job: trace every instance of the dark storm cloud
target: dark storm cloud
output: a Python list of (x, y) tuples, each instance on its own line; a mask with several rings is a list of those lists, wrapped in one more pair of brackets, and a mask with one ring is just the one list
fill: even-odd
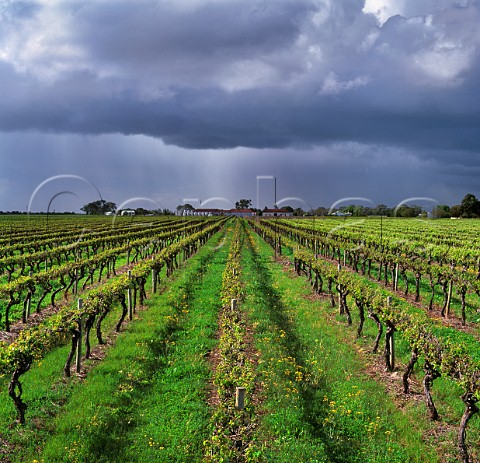
[(313, 8), (311, 2), (286, 0), (276, 2), (241, 2), (205, 3), (193, 8), (172, 5), (148, 1), (118, 1), (114, 3), (79, 4), (75, 14), (82, 24), (76, 34), (78, 40), (90, 44), (93, 57), (103, 62), (116, 62), (123, 66), (127, 64), (148, 68), (165, 69), (177, 61), (204, 60), (211, 63), (218, 59), (238, 59), (238, 53), (259, 56), (290, 44), (298, 35), (302, 23), (305, 17)]
[[(480, 112), (471, 106), (471, 98), (455, 89), (446, 89), (441, 99), (430, 98), (427, 89), (418, 102), (401, 103), (395, 108), (387, 108), (366, 100), (369, 92), (359, 91), (355, 98), (301, 94), (292, 103), (290, 91), (281, 89), (274, 92), (251, 90), (231, 93), (218, 89), (183, 89), (164, 101), (142, 101), (127, 91), (117, 95), (108, 93), (108, 82), (99, 83), (90, 75), (77, 76), (78, 82), (64, 81), (38, 92), (31, 84), (23, 84), (24, 98), (4, 99), (4, 110), (0, 114), (0, 124), (5, 130), (32, 129), (59, 132), (98, 134), (102, 133), (145, 134), (162, 138), (166, 143), (191, 148), (229, 148), (240, 146), (261, 148), (272, 147), (305, 146), (344, 140), (409, 146), (475, 150), (480, 149)], [(103, 94), (101, 98), (91, 97), (90, 91), (85, 99), (79, 82), (96, 89), (93, 93)], [(463, 100), (466, 109), (448, 112), (450, 106), (446, 93), (456, 106)], [(78, 86), (79, 92), (71, 90)]]
[[(109, 190), (122, 198), (134, 171), (137, 180), (129, 185), (130, 191), (146, 188), (142, 195), (154, 194), (159, 167), (168, 198), (194, 193), (195, 184), (201, 196), (228, 194), (233, 201), (249, 193), (240, 191), (242, 184), (254, 184), (257, 175), (274, 175), (286, 178), (284, 187), (297, 186), (286, 195), (320, 195), (311, 203), (324, 205), (338, 199), (336, 185), (351, 196), (367, 196), (385, 203), (387, 191), (393, 202), (413, 192), (418, 196), (438, 195), (439, 201), (458, 202), (462, 185), (477, 194), (480, 141), (480, 100), (477, 93), (480, 80), (480, 0), (405, 0), (397, 3), (386, 0), (213, 0), (137, 1), (115, 0), (87, 1), (42, 0), (1, 2), (0, 11), (0, 171), (0, 201), (10, 187), (20, 191), (23, 177), (39, 183), (45, 176), (74, 171), (85, 177), (93, 166), (92, 182), (107, 180)], [(19, 148), (24, 164), (16, 164)], [(329, 172), (319, 185), (318, 174)], [(18, 178), (8, 178), (8, 172), (15, 172)]]
[[(161, 138), (167, 143), (190, 148), (272, 147), (307, 146), (343, 140), (410, 146), (475, 150), (480, 149), (480, 104), (476, 95), (479, 75), (478, 44), (479, 3), (475, 1), (436, 10), (431, 15), (408, 18), (396, 15), (380, 26), (373, 15), (363, 13), (361, 2), (295, 1), (270, 2), (118, 2), (59, 2), (58, 7), (24, 5), (23, 9), (13, 3), (4, 17), (24, 15), (24, 22), (2, 33), (6, 45), (0, 75), (7, 89), (0, 114), (0, 127), (4, 130), (28, 129), (89, 134), (107, 133), (144, 134)], [(22, 39), (26, 45), (18, 56), (12, 52)], [(54, 22), (53, 33), (43, 29), (48, 19)]]

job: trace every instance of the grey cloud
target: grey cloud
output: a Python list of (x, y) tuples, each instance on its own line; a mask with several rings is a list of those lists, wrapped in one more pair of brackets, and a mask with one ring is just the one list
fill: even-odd
[[(71, 89), (87, 84), (92, 86), (94, 96), (100, 86), (108, 87), (107, 82), (99, 82), (84, 75), (77, 75), (75, 80), (60, 83), (40, 93), (27, 84), (24, 98), (4, 101), (4, 110), (0, 114), (0, 123), (4, 130), (31, 129), (57, 132), (98, 134), (103, 133), (144, 134), (161, 138), (167, 143), (189, 148), (278, 147), (312, 145), (335, 141), (352, 140), (409, 146), (478, 150), (480, 146), (478, 131), (480, 112), (469, 96), (456, 89), (445, 89), (440, 99), (427, 91), (416, 95), (400, 93), (391, 100), (400, 99), (398, 105), (388, 105), (386, 99), (379, 99), (369, 86), (353, 90), (354, 95), (322, 97), (316, 94), (298, 92), (295, 101), (291, 101), (291, 92), (281, 89), (243, 91), (232, 94), (219, 89), (177, 89), (175, 97), (155, 102), (143, 102), (127, 91), (117, 94), (106, 94), (100, 98), (84, 97), (82, 89), (76, 94)], [(461, 101), (467, 102), (465, 111), (458, 107)], [(458, 109), (452, 113), (450, 99)]]
[[(472, 175), (476, 175), (480, 148), (480, 102), (477, 95), (480, 76), (480, 1), (407, 0), (391, 19), (379, 22), (373, 14), (366, 14), (357, 0), (328, 1), (280, 0), (275, 2), (259, 1), (164, 2), (118, 1), (36, 2), (7, 2), (0, 11), (0, 79), (3, 91), (0, 106), (0, 131), (18, 135), (35, 132), (69, 138), (73, 155), (88, 158), (76, 149), (82, 136), (111, 136), (126, 143), (124, 135), (152, 137), (170, 146), (161, 148), (175, 159), (184, 156), (178, 146), (203, 159), (202, 150), (214, 149), (222, 156), (239, 147), (251, 148), (251, 155), (228, 157), (224, 165), (226, 171), (229, 159), (249, 159), (256, 167), (248, 170), (238, 167), (236, 172), (251, 176), (262, 173), (255, 170), (278, 162), (279, 176), (293, 157), (304, 160), (310, 172), (328, 158), (328, 168), (339, 173), (341, 164), (351, 167), (351, 174), (345, 174), (354, 189), (362, 190), (354, 175), (365, 179), (374, 171), (369, 150), (373, 149), (400, 170), (405, 185), (424, 185), (416, 174), (408, 181), (413, 168), (404, 168), (405, 163), (424, 169), (434, 166), (438, 177), (449, 179), (448, 166), (457, 166), (450, 173), (462, 177), (470, 165)], [(101, 167), (107, 169), (115, 157), (126, 170), (130, 160), (127, 154), (105, 154), (119, 151), (116, 143), (108, 141)], [(168, 168), (191, 185), (193, 176), (185, 175), (183, 159), (176, 168), (168, 162)], [(354, 196), (366, 196), (382, 183), (374, 180), (369, 191), (348, 191)], [(103, 153), (96, 143), (94, 153)], [(54, 159), (59, 166), (62, 155)], [(112, 190), (116, 179), (112, 171)], [(343, 151), (351, 150), (351, 159)]]
[(85, 7), (79, 6), (75, 16), (80, 22), (79, 41), (92, 43), (92, 52), (102, 59), (124, 62), (141, 60), (183, 57), (187, 58), (193, 56), (195, 60), (203, 60), (213, 52), (225, 57), (237, 53), (263, 54), (289, 44), (295, 39), (299, 32), (302, 20), (311, 7), (307, 1), (284, 0), (275, 3), (257, 2), (242, 2), (206, 3), (192, 11), (181, 11), (165, 4), (154, 3), (147, 1), (119, 1), (114, 4), (102, 3), (89, 4)]
[[(107, 76), (125, 79), (125, 86), (132, 83), (137, 87), (149, 87), (156, 86), (164, 90), (176, 85), (202, 86), (218, 85), (222, 76), (239, 63), (246, 61), (266, 61), (279, 50), (291, 47), (301, 34), (304, 24), (313, 9), (313, 4), (304, 0), (279, 0), (274, 3), (262, 1), (199, 2), (195, 7), (186, 7), (189, 2), (157, 2), (142, 0), (134, 2), (121, 0), (102, 2), (77, 2), (61, 3), (56, 7), (44, 7), (36, 17), (11, 30), (11, 36), (21, 38), (15, 43), (18, 50), (15, 60), (18, 67), (57, 77), (63, 72), (88, 70), (100, 78)], [(50, 33), (44, 34), (45, 29), (50, 27)]]
[[(472, 48), (461, 54), (471, 38), (480, 42), (474, 18), (479, 15), (479, 3), (473, 2), (462, 8), (456, 6), (436, 12), (431, 19), (394, 17), (379, 27), (371, 16), (363, 14), (359, 3), (353, 1), (317, 3), (300, 1), (264, 2), (237, 2), (207, 3), (185, 10), (143, 0), (139, 2), (81, 2), (62, 5), (58, 14), (71, 49), (81, 57), (78, 61), (66, 59), (64, 68), (52, 62), (46, 50), (34, 59), (35, 67), (22, 73), (15, 72), (4, 64), (2, 74), (8, 90), (0, 116), (0, 125), (4, 130), (25, 129), (49, 130), (55, 132), (144, 134), (159, 137), (170, 143), (185, 147), (216, 148), (242, 146), (252, 147), (313, 145), (326, 142), (344, 140), (428, 146), (456, 146), (460, 148), (478, 149), (479, 141), (472, 131), (477, 127), (480, 106), (472, 99), (478, 75), (478, 51)], [(233, 92), (225, 87), (224, 79), (251, 79), (247, 72), (263, 64), (269, 70), (257, 86), (254, 79), (242, 89)], [(53, 81), (34, 78), (43, 59), (55, 69)], [(439, 63), (439, 79), (435, 79), (436, 61), (443, 58), (451, 70), (445, 71)], [(35, 35), (32, 31), (30, 20), (25, 33)], [(45, 6), (35, 14), (43, 19)], [(249, 67), (244, 60), (259, 60)], [(63, 53), (53, 53), (57, 61)], [(425, 1), (422, 8), (433, 6)], [(46, 20), (37, 18), (39, 26)]]
[(39, 12), (40, 6), (37, 2), (33, 1), (11, 0), (5, 0), (0, 6), (0, 19), (5, 23), (13, 24), (17, 23), (23, 19), (33, 17), (38, 10)]

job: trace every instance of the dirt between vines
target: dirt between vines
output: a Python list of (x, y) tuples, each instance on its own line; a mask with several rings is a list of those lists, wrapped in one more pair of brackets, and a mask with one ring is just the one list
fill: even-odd
[[(253, 364), (256, 369), (260, 355), (256, 350), (254, 346), (254, 331), (247, 319), (244, 311), (243, 316), (245, 321), (246, 333), (244, 338), (245, 346), (244, 352), (247, 360)], [(210, 369), (214, 374), (222, 360), (217, 341), (217, 347), (216, 347), (205, 355), (210, 366)], [(220, 404), (220, 400), (216, 386), (210, 380), (207, 390), (207, 403), (212, 408), (218, 407)], [(253, 393), (248, 399), (255, 409), (256, 416), (258, 416), (257, 406), (262, 402), (262, 389), (261, 384), (256, 383)], [(222, 328), (219, 328), (215, 335), (215, 339), (218, 341), (223, 334)], [(218, 317), (219, 322), (218, 325), (220, 327), (220, 321), (222, 317), (222, 313), (220, 313)], [(231, 309), (228, 307), (223, 307), (222, 311)]]
[[(348, 342), (358, 353), (364, 367), (364, 372), (370, 377), (384, 386), (388, 395), (392, 398), (395, 406), (405, 414), (412, 405), (415, 407), (425, 402), (422, 383), (413, 377), (409, 380), (410, 391), (407, 395), (403, 391), (403, 372), (406, 366), (396, 361), (395, 372), (386, 372), (383, 354), (383, 347), (380, 342), (378, 354), (374, 354), (358, 344), (353, 334), (348, 338), (344, 338), (344, 342)], [(452, 451), (456, 448), (456, 442), (452, 442), (449, 436), (457, 434), (458, 427), (437, 420), (423, 436), (424, 440), (431, 443), (435, 448), (440, 461), (454, 461), (460, 457)], [(283, 266), (283, 270), (293, 278), (298, 276), (291, 261), (287, 258), (277, 258), (277, 262)], [(309, 301), (330, 301), (330, 295), (326, 293), (319, 294), (312, 290), (311, 294), (304, 296)], [(331, 312), (328, 316), (331, 323), (339, 323), (335, 318), (335, 314)], [(420, 303), (411, 302), (418, 307), (422, 307)], [(453, 318), (448, 320), (454, 322)], [(453, 322), (452, 326), (457, 326)], [(424, 420), (428, 420), (427, 415)]]

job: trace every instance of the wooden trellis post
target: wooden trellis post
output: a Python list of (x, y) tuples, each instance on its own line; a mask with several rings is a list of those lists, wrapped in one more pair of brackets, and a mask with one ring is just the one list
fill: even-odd
[[(27, 321), (31, 314), (31, 305), (32, 295), (33, 294), (29, 293), (26, 306), (26, 319)], [(29, 271), (29, 277), (32, 277), (33, 273), (32, 271)]]
[(152, 268), (152, 293), (156, 293), (157, 289), (157, 270), (154, 268)]
[(394, 285), (394, 291), (396, 292), (398, 289), (398, 280), (399, 268), (399, 264), (398, 261), (395, 265)]
[(78, 291), (78, 279), (79, 281), (78, 274), (78, 268), (76, 268), (74, 272), (74, 277), (73, 294), (76, 295), (77, 295)]
[(236, 387), (235, 404), (235, 408), (238, 410), (244, 410), (245, 406), (245, 394), (246, 390), (245, 387)]

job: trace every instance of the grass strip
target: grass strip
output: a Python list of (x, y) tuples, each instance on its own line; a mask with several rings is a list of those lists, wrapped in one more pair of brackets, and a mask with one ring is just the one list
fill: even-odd
[(408, 417), (398, 411), (382, 386), (363, 373), (364, 363), (355, 348), (348, 341), (349, 335), (342, 326), (328, 320), (329, 305), (311, 299), (311, 290), (304, 279), (293, 277), (272, 261), (272, 252), (266, 244), (256, 236), (250, 238), (251, 247), (242, 262), (245, 273), (250, 275), (245, 288), (246, 295), (245, 306), (249, 308), (249, 318), (255, 327), (257, 348), (260, 352), (262, 360), (259, 366), (259, 374), (262, 379), (265, 397), (262, 423), (256, 434), (256, 446), (251, 446), (249, 461), (283, 462), (288, 461), (317, 462), (437, 462), (436, 454), (423, 444), (421, 433), (415, 430)]
[[(392, 295), (395, 306), (393, 314), (404, 326), (396, 325), (398, 330), (395, 336), (396, 371), (389, 380), (384, 374), (383, 379), (395, 384), (397, 393), (402, 394), (403, 386), (401, 379), (412, 354), (412, 346), (408, 336), (404, 336), (406, 330), (416, 327), (422, 327), (433, 334), (446, 347), (441, 355), (447, 360), (450, 351), (453, 355), (461, 349), (467, 352), (472, 371), (471, 377), (475, 378), (474, 367), (478, 362), (479, 351), (477, 339), (470, 334), (462, 332), (455, 328), (444, 326), (440, 319), (430, 319), (423, 309), (413, 306), (402, 297), (392, 293), (387, 287), (381, 290), (385, 298)], [(436, 409), (440, 416), (441, 425), (431, 424), (428, 437), (438, 449), (438, 453), (444, 458), (450, 458), (454, 461), (459, 458), (457, 442), (460, 422), (466, 407), (461, 397), (466, 392), (460, 385), (458, 381), (469, 376), (462, 373), (458, 376), (445, 367), (441, 377), (431, 382), (431, 392)], [(412, 400), (420, 394), (425, 395), (421, 384), (428, 370), (426, 356), (421, 353), (415, 367), (410, 383), (413, 387), (411, 393), (403, 395), (402, 399), (409, 402), (405, 406), (414, 417), (423, 421), (430, 420), (432, 415), (431, 411), (427, 414), (423, 405), (418, 406), (418, 401)], [(480, 422), (475, 414), (475, 418), (469, 422), (468, 438), (467, 442), (473, 459), (478, 456)], [(351, 273), (346, 275), (359, 284), (351, 285), (351, 291), (361, 287), (378, 288), (378, 284), (358, 274)], [(373, 325), (367, 323), (363, 332), (366, 336), (355, 342), (367, 351), (371, 350), (371, 342), (376, 336), (372, 330)], [(359, 313), (356, 309), (352, 311), (353, 326), (360, 322)], [(345, 316), (338, 316), (338, 308), (336, 312), (336, 320), (345, 324)], [(353, 298), (347, 297), (350, 307), (355, 306)], [(379, 357), (373, 357), (371, 364), (379, 363)], [(310, 276), (311, 284), (315, 281)], [(427, 402), (424, 397), (422, 404)]]
[(220, 298), (221, 276), (224, 269), (231, 237), (231, 233), (217, 250), (201, 262), (196, 274), (191, 272), (190, 281), (182, 287), (183, 304), (181, 325), (166, 342), (167, 351), (165, 368), (156, 372), (151, 393), (142, 403), (143, 412), (131, 440), (136, 443), (129, 448), (126, 461), (132, 462), (157, 461), (190, 463), (203, 461), (203, 444), (208, 435), (208, 424), (210, 417), (210, 408), (208, 404), (208, 384), (211, 374), (208, 356), (216, 344), (217, 317), (221, 306)]

